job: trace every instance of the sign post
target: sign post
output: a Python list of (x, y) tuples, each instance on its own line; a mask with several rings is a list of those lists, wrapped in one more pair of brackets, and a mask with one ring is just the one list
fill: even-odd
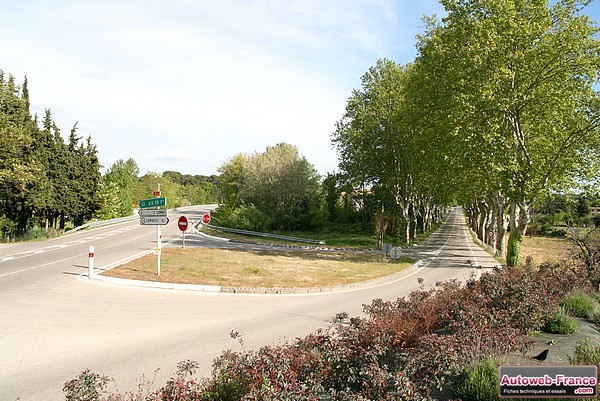
[(157, 225), (157, 248), (156, 252), (157, 258), (157, 275), (161, 276), (160, 275), (160, 267), (161, 247), (161, 237), (162, 237), (160, 229), (160, 225)]
[(392, 260), (397, 261), (400, 259), (401, 255), (401, 248), (397, 247), (392, 247), (389, 254), (392, 259)]
[(157, 275), (160, 275), (161, 240), (162, 236), (160, 226), (168, 224), (169, 220), (167, 216), (167, 210), (157, 208), (166, 206), (166, 197), (161, 197), (160, 185), (159, 183), (157, 191), (154, 191), (155, 198), (144, 199), (139, 201), (139, 205), (140, 209), (138, 213), (140, 217), (140, 225), (156, 225), (156, 239), (157, 245), (154, 250), (154, 252), (157, 256)]
[(89, 252), (88, 257), (89, 255), (88, 262), (88, 278), (91, 278), (93, 274), (94, 266), (94, 246), (90, 245), (89, 248)]
[(185, 248), (185, 233), (188, 227), (188, 221), (187, 217), (182, 215), (182, 216), (179, 217), (178, 221), (178, 225), (179, 229), (183, 232), (182, 248), (186, 249)]

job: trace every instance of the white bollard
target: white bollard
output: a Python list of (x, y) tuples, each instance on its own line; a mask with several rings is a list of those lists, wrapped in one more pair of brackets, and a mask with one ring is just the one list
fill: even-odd
[(94, 265), (94, 246), (89, 246), (89, 250), (88, 267), (88, 277), (90, 277), (93, 275)]

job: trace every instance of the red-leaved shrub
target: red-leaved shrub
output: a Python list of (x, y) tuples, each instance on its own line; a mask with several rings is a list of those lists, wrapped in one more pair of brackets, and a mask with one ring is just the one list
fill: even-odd
[(531, 344), (526, 335), (532, 330), (538, 330), (570, 290), (588, 286), (584, 275), (572, 270), (543, 268), (536, 271), (515, 268), (483, 275), (479, 280), (470, 279), (463, 285), (456, 281), (443, 282), (427, 290), (421, 289), (394, 301), (375, 300), (364, 308), (365, 316), (352, 318), (346, 323), (335, 322), (328, 330), (320, 330), (301, 339), (276, 346), (265, 346), (256, 351), (227, 351), (214, 361), (212, 377), (198, 381), (191, 376), (196, 366), (188, 360), (179, 366), (177, 375), (161, 389), (145, 398), (134, 398), (139, 401), (246, 400), (426, 400), (434, 387), (440, 388), (464, 369), (487, 358), (519, 350), (524, 351)]

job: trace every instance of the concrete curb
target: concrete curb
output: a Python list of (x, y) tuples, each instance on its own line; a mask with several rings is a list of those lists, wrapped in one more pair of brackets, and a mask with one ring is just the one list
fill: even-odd
[(151, 288), (189, 291), (210, 292), (221, 292), (221, 286), (196, 285), (190, 284), (184, 284), (161, 282), (134, 280), (110, 277), (94, 274), (88, 279), (92, 281), (123, 286), (136, 287)]

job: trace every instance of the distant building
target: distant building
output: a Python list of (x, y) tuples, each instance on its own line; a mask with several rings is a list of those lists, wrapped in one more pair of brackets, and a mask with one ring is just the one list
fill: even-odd
[(596, 206), (592, 206), (589, 208), (591, 216), (592, 215), (595, 215), (600, 214), (600, 207)]

